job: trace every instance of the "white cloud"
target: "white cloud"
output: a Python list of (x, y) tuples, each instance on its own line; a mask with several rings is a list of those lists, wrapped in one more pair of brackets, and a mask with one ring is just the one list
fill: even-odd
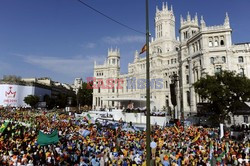
[(143, 36), (128, 36), (116, 37), (112, 37), (109, 36), (105, 37), (101, 40), (104, 42), (110, 44), (117, 44), (132, 43), (144, 43), (145, 41), (145, 37)]
[(84, 44), (82, 44), (82, 47), (86, 48), (91, 49), (96, 47), (96, 44), (91, 42)]
[(0, 60), (0, 71), (8, 70), (12, 67), (10, 65), (4, 62), (1, 62)]
[(98, 59), (98, 62), (104, 60), (104, 56), (103, 58), (99, 56), (87, 56), (89, 57), (78, 56), (70, 58), (60, 57), (37, 56), (33, 55), (29, 55), (23, 56), (25, 55), (15, 54), (18, 56), (22, 58), (24, 62), (37, 66), (50, 71), (53, 72), (67, 76), (78, 76), (80, 75), (84, 77), (91, 76), (93, 72), (94, 61)]

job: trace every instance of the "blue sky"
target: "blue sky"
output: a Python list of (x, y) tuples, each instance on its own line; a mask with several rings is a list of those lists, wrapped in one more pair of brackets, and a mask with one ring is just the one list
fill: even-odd
[[(127, 72), (127, 64), (133, 61), (134, 51), (140, 50), (145, 41), (145, 36), (120, 26), (98, 14), (83, 5), (76, 0), (0, 0), (0, 78), (4, 75), (17, 75), (23, 77), (50, 77), (54, 80), (68, 83), (72, 83), (75, 77), (80, 77), (85, 78), (93, 75), (93, 67), (94, 59), (101, 64), (107, 55), (108, 48), (115, 47), (120, 48), (121, 54), (121, 73)], [(193, 16), (197, 12), (199, 17), (203, 15), (207, 25), (215, 25), (223, 23), (225, 16), (225, 12), (229, 13), (230, 20), (233, 31), (233, 43), (244, 42), (250, 41), (249, 27), (250, 9), (250, 0), (167, 0), (168, 4), (173, 6), (176, 19), (176, 34), (178, 34), (180, 16), (181, 14), (185, 17), (188, 11)], [(83, 1), (115, 19), (140, 31), (145, 31), (145, 0), (83, 0)], [(155, 5), (161, 6), (163, 0), (150, 0), (150, 30), (153, 35), (154, 31), (153, 25), (154, 23)]]

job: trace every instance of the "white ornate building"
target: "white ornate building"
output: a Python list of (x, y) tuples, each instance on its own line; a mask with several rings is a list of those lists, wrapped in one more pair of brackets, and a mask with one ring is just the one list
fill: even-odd
[[(169, 84), (171, 83), (171, 77), (174, 73), (178, 75), (177, 96), (177, 108), (179, 112), (183, 111), (185, 116), (191, 113), (196, 113), (197, 109), (197, 105), (200, 101), (199, 97), (195, 94), (192, 84), (205, 74), (211, 75), (222, 70), (233, 70), (250, 78), (250, 43), (238, 44), (232, 44), (232, 31), (230, 24), (229, 17), (227, 13), (223, 24), (215, 26), (207, 26), (203, 17), (199, 21), (197, 14), (193, 17), (188, 13), (186, 18), (180, 17), (180, 30), (179, 28), (180, 39), (176, 38), (175, 29), (175, 18), (172, 6), (168, 8), (167, 4), (163, 4), (161, 10), (156, 7), (155, 24), (155, 38), (152, 38), (150, 44), (150, 74), (151, 82), (155, 83), (151, 88), (152, 109), (161, 110), (166, 106), (172, 108)], [(118, 49), (109, 49), (108, 56), (103, 65), (94, 64), (94, 76), (97, 80), (94, 83), (99, 83), (103, 81), (102, 85), (110, 78), (124, 80), (122, 87), (117, 89), (117, 82), (114, 82), (115, 87), (110, 89), (104, 88), (98, 88), (93, 90), (93, 107), (97, 108), (112, 107), (120, 107), (119, 99), (128, 99), (141, 101), (145, 101), (146, 89), (137, 87), (141, 79), (146, 79), (146, 57), (141, 58), (136, 50), (134, 56), (134, 62), (128, 64), (128, 74), (120, 74), (120, 53)], [(133, 82), (134, 78), (137, 80)]]

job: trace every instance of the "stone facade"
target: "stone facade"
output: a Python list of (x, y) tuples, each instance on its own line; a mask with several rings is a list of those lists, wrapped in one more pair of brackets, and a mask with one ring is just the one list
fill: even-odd
[[(175, 36), (175, 18), (172, 6), (169, 8), (167, 4), (163, 4), (161, 10), (156, 6), (155, 25), (155, 37), (150, 40), (150, 78), (154, 85), (151, 88), (152, 109), (157, 110), (162, 110), (165, 108), (172, 108), (170, 90), (169, 85), (171, 82), (173, 74), (177, 74), (178, 78), (176, 92), (177, 90), (177, 108), (178, 112), (184, 112), (185, 117), (186, 116), (197, 112), (197, 105), (200, 101), (200, 99), (191, 85), (201, 77), (207, 74), (211, 75), (222, 70), (232, 70), (250, 77), (250, 43), (238, 44), (232, 44), (232, 31), (230, 24), (229, 17), (227, 13), (223, 24), (215, 26), (207, 26), (203, 17), (199, 21), (196, 13), (193, 19), (189, 13), (186, 18), (180, 17), (180, 27), (179, 32), (180, 38)], [(95, 84), (103, 85), (108, 78), (123, 80), (121, 88), (117, 88), (119, 81), (114, 81), (115, 87), (110, 89), (106, 88), (95, 88), (93, 92), (93, 107), (97, 108), (112, 107), (120, 107), (119, 102), (106, 100), (109, 98), (130, 98), (145, 99), (146, 93), (145, 88), (138, 88), (138, 79), (146, 79), (146, 57), (140, 57), (139, 53), (135, 50), (134, 58), (134, 62), (128, 64), (128, 74), (120, 74), (120, 53), (119, 49), (108, 49), (108, 56), (103, 65), (94, 64), (94, 70)]]

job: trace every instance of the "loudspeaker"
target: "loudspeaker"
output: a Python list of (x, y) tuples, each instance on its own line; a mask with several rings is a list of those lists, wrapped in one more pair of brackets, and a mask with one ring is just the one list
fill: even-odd
[(173, 83), (171, 84), (170, 85), (170, 89), (171, 101), (172, 105), (176, 106), (177, 105), (176, 96), (175, 84)]

